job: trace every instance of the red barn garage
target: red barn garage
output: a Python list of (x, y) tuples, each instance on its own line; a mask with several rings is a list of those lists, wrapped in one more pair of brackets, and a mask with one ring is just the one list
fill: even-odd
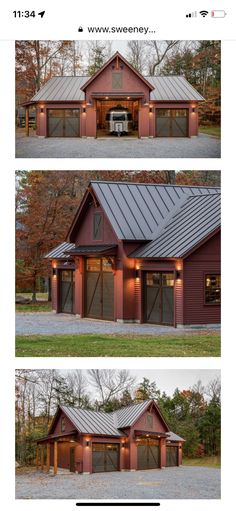
[(26, 130), (29, 134), (29, 107), (36, 106), (37, 130), (37, 135), (43, 137), (97, 137), (106, 135), (123, 134), (142, 138), (149, 137), (190, 137), (198, 134), (198, 102), (205, 100), (190, 83), (182, 76), (143, 76), (121, 55), (117, 51), (104, 66), (91, 77), (85, 76), (57, 76), (50, 79), (35, 95), (26, 105)]
[(91, 181), (69, 230), (66, 241), (52, 250), (46, 257), (52, 261), (52, 298), (53, 308), (56, 312), (73, 313), (81, 317), (128, 322), (151, 323), (179, 327), (184, 326), (213, 326), (220, 323), (220, 189), (213, 187), (201, 187), (115, 182)]
[(38, 440), (37, 465), (41, 464), (42, 470), (46, 459), (47, 470), (53, 465), (55, 475), (58, 467), (66, 468), (73, 472), (82, 473), (105, 472), (123, 470), (138, 470), (151, 469), (182, 465), (182, 446), (184, 439), (171, 432), (160, 411), (152, 399), (138, 404), (128, 406), (111, 413), (97, 412), (65, 406), (60, 406), (54, 418), (47, 437)]

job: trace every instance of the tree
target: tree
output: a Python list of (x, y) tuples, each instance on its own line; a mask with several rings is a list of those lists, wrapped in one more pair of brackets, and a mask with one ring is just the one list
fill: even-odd
[(127, 59), (131, 65), (141, 73), (143, 73), (145, 68), (147, 55), (146, 46), (146, 45), (145, 41), (139, 40), (132, 40), (127, 42), (128, 50)]
[(108, 59), (110, 57), (111, 49), (111, 44), (107, 41), (92, 41), (88, 42), (88, 61), (87, 74), (90, 76), (94, 75), (103, 65)]
[(76, 193), (76, 173), (73, 172), (33, 171), (20, 174), (16, 194), (17, 207), (16, 218), (18, 225), (16, 232), (16, 276), (17, 282), (23, 282), (26, 288), (32, 288), (32, 302), (36, 301), (36, 294), (38, 278), (44, 276), (48, 276), (49, 264), (44, 258), (47, 252), (57, 244), (64, 240), (66, 234), (79, 203)]
[(157, 72), (160, 71), (160, 66), (166, 57), (169, 52), (173, 50), (173, 48), (180, 42), (176, 40), (164, 40), (166, 41), (150, 40), (152, 41), (147, 41), (147, 46), (148, 46), (150, 50), (149, 63), (148, 61), (149, 67), (149, 72), (150, 76), (154, 76), (158, 74), (161, 74)]
[(148, 378), (144, 377), (142, 382), (139, 385), (135, 392), (135, 401), (142, 401), (146, 400), (153, 399), (157, 401), (160, 397), (160, 390), (158, 389), (155, 381), (151, 382)]
[(112, 400), (121, 396), (124, 391), (132, 389), (135, 379), (129, 375), (129, 371), (125, 370), (115, 371), (117, 370), (106, 370), (92, 369), (88, 371), (89, 381), (93, 386), (98, 394), (98, 399), (96, 405), (98, 410), (105, 410), (108, 404)]

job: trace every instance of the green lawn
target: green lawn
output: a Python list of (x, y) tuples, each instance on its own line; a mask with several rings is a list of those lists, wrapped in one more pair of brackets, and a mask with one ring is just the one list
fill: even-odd
[(187, 458), (183, 458), (183, 465), (190, 466), (199, 466), (213, 468), (220, 468), (221, 466), (221, 461), (220, 456), (213, 456), (209, 457), (205, 456), (206, 457), (199, 458), (195, 458), (191, 459)]
[(151, 357), (170, 357), (174, 356), (179, 357), (207, 357), (216, 357), (220, 356), (220, 336), (218, 333), (196, 332), (198, 333), (179, 335), (166, 335), (158, 337), (150, 336), (114, 335), (42, 335), (16, 336), (16, 356), (20, 357), (41, 357), (45, 356), (64, 357), (74, 356), (81, 357), (138, 357), (142, 356)]
[(217, 126), (201, 126), (200, 124), (199, 131), (201, 133), (215, 136), (219, 138), (220, 138), (221, 134), (221, 128)]
[(52, 308), (51, 302), (42, 302), (44, 301), (40, 302), (27, 304), (16, 304), (15, 310), (17, 311), (15, 312), (49, 312), (53, 309)]

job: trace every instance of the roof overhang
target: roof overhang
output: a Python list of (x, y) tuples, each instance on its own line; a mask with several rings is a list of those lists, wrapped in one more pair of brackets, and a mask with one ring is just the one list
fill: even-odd
[(157, 432), (141, 430), (134, 430), (134, 435), (135, 437), (156, 438), (167, 438), (168, 436), (168, 434), (161, 432)]
[(48, 443), (56, 441), (61, 442), (77, 441), (76, 440), (76, 438), (78, 434), (78, 430), (74, 430), (66, 433), (65, 432), (57, 435), (49, 435), (45, 437), (37, 439), (36, 441), (38, 444), (47, 442)]
[(67, 253), (71, 255), (71, 256), (82, 255), (110, 255), (116, 255), (117, 249), (117, 245), (87, 245), (85, 246), (80, 246), (76, 247)]
[(139, 99), (144, 97), (144, 93), (142, 92), (92, 92), (91, 96), (95, 99), (102, 99), (106, 100), (115, 99), (122, 99), (126, 100), (133, 99)]

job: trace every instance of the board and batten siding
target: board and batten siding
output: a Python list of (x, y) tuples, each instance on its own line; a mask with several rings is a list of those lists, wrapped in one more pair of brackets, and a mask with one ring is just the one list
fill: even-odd
[(220, 305), (205, 305), (205, 275), (209, 273), (218, 274), (221, 272), (220, 256), (220, 233), (218, 233), (208, 241), (185, 260), (183, 268), (184, 296), (184, 325), (197, 324), (216, 324), (220, 323)]

